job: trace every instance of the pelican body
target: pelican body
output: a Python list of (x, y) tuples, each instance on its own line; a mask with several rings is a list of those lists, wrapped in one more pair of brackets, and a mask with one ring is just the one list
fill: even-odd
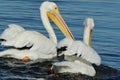
[(54, 73), (65, 73), (63, 72), (78, 73), (85, 74), (90, 76), (94, 76), (96, 73), (95, 69), (94, 68), (91, 64), (93, 64), (100, 65), (101, 63), (101, 59), (99, 55), (97, 53), (92, 47), (91, 49), (92, 30), (94, 26), (94, 22), (92, 18), (87, 18), (84, 22), (85, 27), (84, 30), (84, 36), (83, 41), (74, 40), (68, 37), (59, 42), (58, 47), (58, 60), (59, 58), (59, 57), (63, 56), (65, 57), (61, 57), (64, 59), (60, 61), (62, 62), (57, 62), (53, 63), (53, 68), (57, 68), (55, 70), (56, 72)]
[[(40, 8), (41, 18), (42, 21), (44, 26), (47, 31), (49, 35), (49, 38), (46, 37), (42, 34), (35, 31), (26, 30), (20, 26), (15, 24), (11, 24), (10, 23), (9, 28), (8, 28), (1, 34), (0, 39), (2, 40), (1, 43), (4, 46), (10, 46), (13, 48), (11, 49), (10, 49), (0, 52), (0, 56), (7, 56), (19, 59), (23, 59), (26, 55), (29, 59), (34, 60), (40, 58), (51, 59), (56, 56), (57, 50), (56, 52), (57, 39), (53, 29), (50, 23), (49, 19), (53, 21), (55, 24), (65, 36), (71, 37), (74, 38), (72, 34), (64, 21), (61, 16), (58, 9), (57, 5), (55, 3), (47, 1), (46, 1), (42, 3)], [(23, 47), (27, 47), (27, 49), (22, 50), (22, 48), (25, 48)]]

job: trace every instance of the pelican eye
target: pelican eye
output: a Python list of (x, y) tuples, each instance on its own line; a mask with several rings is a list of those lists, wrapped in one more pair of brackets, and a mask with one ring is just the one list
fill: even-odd
[(58, 7), (55, 6), (54, 9), (55, 12), (58, 12)]
[(55, 7), (53, 8), (56, 10), (59, 8)]

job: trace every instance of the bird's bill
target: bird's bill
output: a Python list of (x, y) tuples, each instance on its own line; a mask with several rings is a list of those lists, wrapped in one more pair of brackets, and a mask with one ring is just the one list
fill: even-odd
[(69, 37), (73, 39), (74, 39), (74, 37), (68, 27), (65, 22), (58, 11), (57, 13), (55, 12), (47, 12), (47, 14), (48, 18), (54, 22), (55, 24), (61, 31), (64, 35), (64, 36)]
[(90, 47), (92, 43), (92, 34), (93, 30), (91, 28), (90, 32), (89, 43)]

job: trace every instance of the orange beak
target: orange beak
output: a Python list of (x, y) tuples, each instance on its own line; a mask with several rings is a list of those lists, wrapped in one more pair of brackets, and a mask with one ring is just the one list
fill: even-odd
[(54, 22), (55, 24), (60, 30), (64, 35), (64, 36), (72, 38), (74, 41), (74, 37), (67, 25), (62, 17), (59, 12), (57, 6), (54, 11), (55, 12), (52, 12), (48, 11), (47, 14), (48, 18)]

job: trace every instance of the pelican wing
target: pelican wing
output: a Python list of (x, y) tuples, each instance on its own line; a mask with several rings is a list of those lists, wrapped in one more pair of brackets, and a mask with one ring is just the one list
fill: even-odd
[(62, 40), (57, 44), (57, 48), (60, 48), (66, 46), (71, 46), (74, 41), (72, 38), (68, 37), (67, 37)]
[[(2, 41), (1, 44), (5, 46), (11, 46), (16, 48), (31, 47), (30, 51), (31, 50), (38, 50), (39, 48), (39, 51), (43, 51), (45, 53), (46, 50), (49, 54), (53, 48), (55, 51), (53, 52), (57, 51), (54, 49), (56, 45), (57, 44), (55, 44), (50, 40), (42, 34), (39, 33), (35, 31), (26, 30), (23, 28), (17, 25), (13, 24), (9, 26), (10, 27), (6, 29), (1, 36), (1, 39), (5, 39), (5, 41)], [(15, 35), (14, 33), (15, 31)]]
[(0, 39), (4, 39), (6, 41), (13, 39), (23, 31), (25, 31), (23, 30), (25, 29), (20, 26), (15, 24), (11, 24), (7, 26), (10, 26), (6, 29), (4, 31), (0, 36)]
[(101, 61), (101, 59), (97, 52), (92, 48), (84, 44), (83, 42), (79, 41), (74, 41), (72, 45), (70, 46), (72, 47), (68, 47), (67, 51), (63, 54), (70, 55), (72, 55), (77, 57), (81, 57), (86, 60), (92, 63), (94, 63), (98, 65), (100, 65)]
[(90, 76), (94, 76), (96, 72), (94, 68), (91, 64), (87, 64), (81, 61), (77, 61), (77, 60), (73, 62), (69, 61), (67, 61), (57, 62), (53, 63), (53, 65), (55, 73), (62, 73), (67, 72), (74, 73), (78, 73), (85, 74)]
[(53, 48), (54, 49), (56, 45), (50, 40), (41, 34), (35, 31), (25, 31), (21, 33), (21, 35), (20, 33), (18, 37), (17, 35), (14, 39), (4, 42), (3, 45), (8, 46), (12, 46), (16, 48), (31, 47), (30, 51), (31, 50), (39, 50), (45, 52), (45, 51), (50, 52), (51, 49)]
[(64, 51), (61, 51), (61, 53), (58, 53), (58, 55), (62, 55), (63, 54), (67, 56), (74, 56), (75, 57), (76, 55), (76, 59), (80, 60), (77, 58), (80, 57), (92, 63), (94, 63), (98, 65), (100, 65), (101, 61), (101, 58), (100, 57), (95, 50), (87, 45), (80, 41), (74, 41), (70, 38), (66, 38), (61, 41), (60, 42), (58, 45), (59, 50), (60, 48), (66, 46), (66, 52), (64, 48)]

